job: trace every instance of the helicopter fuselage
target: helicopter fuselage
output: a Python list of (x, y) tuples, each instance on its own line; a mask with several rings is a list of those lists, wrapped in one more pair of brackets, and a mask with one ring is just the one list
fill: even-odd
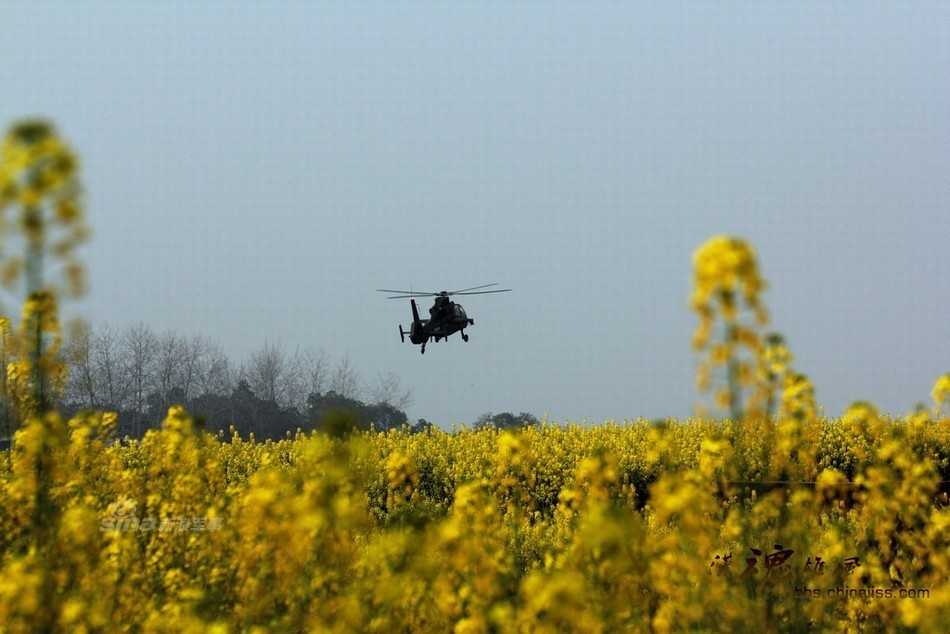
[[(411, 343), (423, 346), (423, 354), (425, 345), (430, 339), (438, 342), (457, 332), (461, 332), (463, 341), (467, 341), (468, 337), (464, 332), (465, 328), (474, 324), (474, 319), (468, 318), (461, 304), (453, 302), (447, 297), (438, 296), (429, 311), (430, 319), (420, 319), (415, 299), (410, 299), (413, 313), (413, 322), (408, 333)], [(400, 325), (400, 333), (404, 342), (405, 334)]]

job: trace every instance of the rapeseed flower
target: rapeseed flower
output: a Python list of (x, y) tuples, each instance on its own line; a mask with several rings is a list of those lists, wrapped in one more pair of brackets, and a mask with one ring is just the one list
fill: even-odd
[(935, 414), (940, 415), (941, 411), (945, 409), (947, 415), (950, 415), (950, 372), (940, 376), (936, 381), (931, 392), (931, 396), (933, 400)]
[[(712, 372), (719, 366), (726, 374), (726, 385), (714, 391), (714, 402), (717, 408), (729, 410), (734, 420), (765, 415), (768, 386), (762, 357), (763, 345), (757, 329), (767, 323), (767, 314), (759, 296), (766, 286), (759, 273), (754, 250), (750, 244), (741, 238), (726, 236), (716, 236), (699, 247), (693, 256), (693, 291), (689, 304), (701, 319), (693, 336), (693, 348), (698, 351), (708, 350), (707, 360), (701, 362), (697, 372), (697, 386), (704, 391), (710, 388)], [(721, 318), (723, 333), (721, 340), (711, 343), (717, 316)], [(751, 312), (752, 320), (747, 324), (742, 317), (744, 312)], [(752, 389), (743, 408), (743, 390)]]

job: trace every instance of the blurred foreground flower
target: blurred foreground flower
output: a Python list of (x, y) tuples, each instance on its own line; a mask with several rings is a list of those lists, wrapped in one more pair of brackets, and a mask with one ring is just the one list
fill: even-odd
[[(707, 358), (701, 361), (697, 370), (697, 386), (703, 392), (712, 388), (712, 373), (718, 368), (725, 368), (727, 384), (715, 391), (714, 400), (717, 407), (728, 410), (735, 421), (764, 415), (767, 386), (764, 378), (766, 374), (762, 343), (758, 330), (769, 319), (759, 297), (766, 285), (764, 280), (760, 277), (753, 247), (743, 239), (729, 236), (716, 236), (705, 243), (693, 254), (693, 291), (689, 303), (701, 320), (693, 336), (693, 347), (698, 351), (708, 350)], [(722, 339), (713, 344), (713, 332), (718, 316), (724, 325)], [(754, 391), (743, 409), (743, 392), (746, 388)], [(742, 319), (743, 308), (751, 313), (751, 321)]]
[(22, 278), (25, 294), (19, 331), (15, 337), (10, 337), (9, 322), (3, 322), (3, 353), (7, 371), (2, 393), (14, 403), (19, 419), (50, 410), (54, 396), (62, 386), (65, 370), (58, 356), (58, 349), (61, 341), (57, 305), (59, 295), (80, 295), (84, 289), (83, 270), (76, 256), (76, 249), (89, 235), (82, 218), (81, 187), (78, 177), (78, 160), (68, 145), (57, 136), (51, 123), (40, 120), (26, 120), (12, 125), (0, 148), (0, 280), (7, 289), (16, 290)]

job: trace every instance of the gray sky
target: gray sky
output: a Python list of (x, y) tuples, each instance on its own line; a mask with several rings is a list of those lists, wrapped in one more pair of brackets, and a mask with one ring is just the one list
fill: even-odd
[[(4, 3), (0, 9), (0, 126), (30, 115), (49, 116), (81, 155), (94, 241), (83, 251), (92, 291), (68, 308), (98, 324), (146, 323), (155, 329), (204, 334), (220, 342), (236, 362), (267, 341), (324, 348), (333, 360), (346, 355), (363, 378), (394, 371), (416, 396), (407, 414), (449, 426), (488, 411), (527, 411), (561, 421), (688, 416), (697, 399), (690, 336), (698, 320), (688, 309), (692, 252), (719, 232), (742, 236), (754, 243), (769, 289), (764, 301), (829, 415), (839, 415), (851, 400), (868, 399), (885, 411), (901, 415), (928, 396), (937, 375), (950, 370), (950, 176), (950, 7), (949, 3), (856, 3), (256, 2)], [(386, 300), (375, 288), (450, 290), (495, 282), (515, 292), (463, 299), (474, 325), (469, 342), (430, 344), (425, 355), (399, 340), (397, 324), (411, 321), (408, 300)]]

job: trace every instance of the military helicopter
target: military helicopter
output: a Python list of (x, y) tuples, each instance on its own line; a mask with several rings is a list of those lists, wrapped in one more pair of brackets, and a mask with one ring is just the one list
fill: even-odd
[[(404, 343), (407, 333), (412, 344), (421, 345), (421, 354), (425, 353), (426, 343), (431, 339), (438, 342), (456, 332), (460, 332), (463, 341), (468, 342), (469, 336), (463, 331), (466, 327), (474, 324), (474, 320), (469, 318), (461, 305), (450, 300), (449, 297), (455, 295), (468, 295), (507, 292), (512, 289), (478, 290), (498, 285), (494, 283), (455, 291), (444, 291), (429, 293), (415, 293), (411, 291), (403, 291), (384, 289), (376, 289), (380, 292), (399, 293), (386, 299), (396, 299), (409, 298), (412, 307), (413, 321), (408, 332), (404, 331), (401, 323), (399, 327), (400, 337)], [(435, 297), (434, 304), (429, 310), (430, 319), (420, 319), (415, 299), (418, 296)]]

